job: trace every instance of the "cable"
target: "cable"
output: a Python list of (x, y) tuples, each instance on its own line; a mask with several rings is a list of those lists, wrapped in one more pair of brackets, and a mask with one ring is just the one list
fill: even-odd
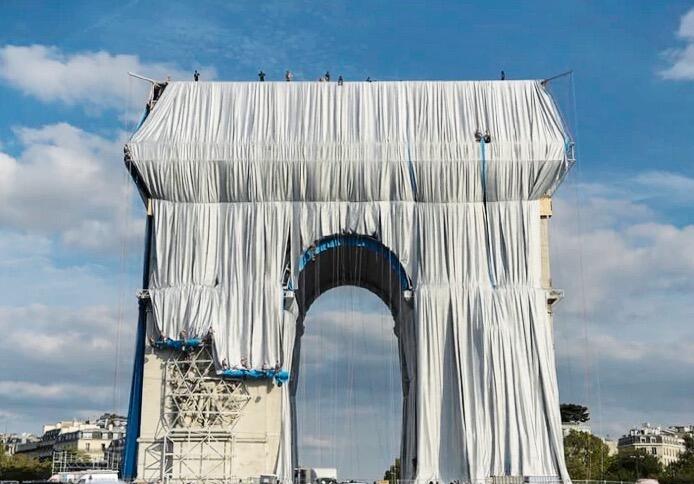
[[(114, 367), (112, 397), (112, 412), (116, 414), (120, 403), (119, 381), (120, 373), (120, 358), (122, 329), (124, 317), (125, 290), (127, 275), (128, 241), (127, 237), (129, 232), (128, 208), (130, 199), (132, 194), (132, 188), (129, 178), (129, 173), (125, 170), (122, 174), (122, 186), (123, 200), (121, 205), (122, 209), (120, 216), (120, 221), (123, 228), (121, 240), (121, 245), (119, 269), (117, 322), (116, 327), (115, 358)], [(128, 106), (132, 105), (132, 78), (128, 77)], [(126, 115), (125, 122), (127, 131), (130, 132), (132, 128), (132, 123)]]
[[(576, 163), (576, 174), (577, 180), (574, 188), (575, 198), (578, 250), (580, 294), (580, 303), (581, 309), (580, 314), (583, 334), (585, 354), (584, 385), (585, 397), (587, 402), (592, 401), (591, 368), (595, 363), (596, 393), (599, 433), (603, 435), (602, 401), (599, 368), (599, 357), (595, 357), (593, 353), (599, 350), (591, 347), (589, 334), (585, 282), (584, 243), (583, 217), (582, 212), (583, 201), (580, 191), (582, 184), (582, 168), (580, 163)], [(570, 91), (574, 129), (574, 141), (578, 146), (579, 131), (575, 85), (575, 73), (571, 70), (569, 74)], [(605, 471), (605, 458), (603, 446), (600, 446), (600, 457), (601, 479)], [(592, 466), (591, 457), (589, 453), (588, 474), (589, 479), (596, 477), (590, 475)]]
[(497, 284), (495, 277), (495, 266), (492, 251), (491, 236), (490, 232), (489, 219), (487, 207), (487, 191), (486, 180), (487, 174), (486, 151), (486, 146), (487, 142), (483, 136), (478, 143), (480, 143), (481, 175), (481, 180), (483, 195), (483, 214), (485, 229), (485, 233), (487, 249), (487, 266), (490, 283), (493, 288), (496, 288)]
[[(602, 436), (603, 433), (603, 423), (602, 400), (600, 380), (599, 354), (595, 356), (595, 369), (597, 392), (599, 431)], [(581, 268), (582, 313), (583, 313), (585, 327), (587, 328), (586, 308), (587, 306), (585, 298), (585, 286), (583, 260), (583, 254), (584, 250), (583, 241), (583, 233), (581, 232), (579, 238), (580, 244)], [(575, 76), (572, 70), (570, 77), (572, 101), (573, 103), (573, 111), (575, 130), (575, 135), (576, 141), (578, 140), (579, 130), (577, 108), (577, 103), (575, 87)], [(601, 445), (601, 475), (605, 473), (604, 464), (605, 457), (604, 454), (604, 449)], [(578, 167), (577, 172), (580, 184), (582, 177), (582, 170), (581, 165), (577, 163)], [(590, 350), (591, 345), (587, 345), (587, 350), (591, 356)], [(593, 352), (598, 352), (598, 348), (593, 348)], [(582, 225), (580, 225), (580, 214), (579, 216), (579, 226), (582, 230)], [(588, 332), (586, 328), (586, 339), (588, 336)]]

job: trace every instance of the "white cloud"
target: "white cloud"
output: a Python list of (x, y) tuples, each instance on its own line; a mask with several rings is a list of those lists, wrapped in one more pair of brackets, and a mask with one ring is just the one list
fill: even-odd
[(694, 39), (694, 9), (690, 9), (686, 14), (681, 17), (680, 26), (677, 35), (682, 38), (689, 39)]
[[(373, 365), (377, 367), (397, 357), (396, 337), (393, 332), (394, 321), (387, 307), (375, 296), (363, 289), (351, 288), (339, 288), (328, 292), (317, 301), (316, 306), (311, 308), (305, 322), (305, 332), (302, 338), (301, 366), (312, 371), (326, 365), (345, 360), (346, 344), (352, 354), (358, 355), (359, 365)], [(342, 303), (342, 310), (324, 306), (335, 300), (342, 302), (349, 301), (349, 307)], [(376, 301), (375, 307), (364, 308), (364, 301), (371, 299)]]
[[(646, 294), (668, 296), (661, 291), (694, 291), (694, 258), (690, 248), (694, 243), (694, 225), (686, 225), (681, 227), (664, 222), (661, 216), (642, 203), (621, 199), (597, 198), (586, 200), (579, 213), (566, 199), (558, 199), (555, 204), (557, 216), (553, 220), (552, 242), (554, 261), (553, 275), (556, 284), (565, 289), (569, 297), (562, 303), (559, 310), (579, 314), (585, 309), (591, 314), (597, 314), (625, 301)], [(577, 232), (577, 216), (582, 220), (581, 234)], [(579, 283), (581, 273), (586, 281), (582, 288)]]
[(58, 234), (66, 245), (95, 250), (117, 249), (124, 241), (141, 241), (143, 221), (132, 213), (134, 190), (122, 162), (122, 147), (125, 140), (124, 134), (120, 133), (113, 139), (107, 139), (64, 123), (60, 123), (37, 128), (16, 128), (15, 133), (23, 149), (17, 159), (0, 152), (0, 222), (6, 227), (47, 235)]
[(6, 421), (12, 419), (16, 419), (19, 415), (13, 412), (7, 412), (0, 410), (0, 421)]
[[(556, 200), (551, 235), (554, 286), (565, 290), (566, 296), (555, 309), (555, 337), (562, 400), (588, 403), (592, 407), (594, 428), (618, 437), (632, 425), (646, 420), (661, 424), (673, 424), (694, 419), (690, 403), (694, 395), (694, 359), (689, 348), (694, 337), (691, 325), (694, 313), (690, 302), (694, 293), (694, 226), (686, 219), (681, 223), (674, 223), (671, 210), (687, 210), (692, 200), (690, 190), (694, 180), (681, 174), (651, 171), (639, 174), (619, 184), (563, 187)], [(581, 193), (579, 210), (572, 192), (575, 188)], [(667, 203), (659, 208), (665, 198)]]
[(635, 176), (633, 181), (636, 182), (641, 190), (647, 190), (661, 198), (667, 198), (680, 203), (687, 202), (694, 202), (694, 179), (680, 174), (663, 171), (648, 171)]
[[(134, 297), (140, 266), (141, 252), (134, 253), (129, 257), (121, 260), (119, 265), (95, 264), (82, 254), (75, 258), (61, 256), (57, 244), (47, 237), (0, 231), (0, 304), (9, 307), (22, 307), (40, 304), (49, 307), (78, 307), (86, 303), (93, 306), (101, 306), (114, 307), (126, 294)], [(18, 313), (15, 321), (24, 321), (31, 315), (27, 313)], [(25, 326), (14, 325), (7, 328), (8, 332), (24, 329)], [(58, 318), (58, 313), (54, 314), (47, 310), (49, 322)], [(105, 258), (100, 255), (96, 260), (100, 262)], [(92, 314), (96, 320), (102, 319)], [(0, 320), (3, 313), (0, 308)]]
[[(340, 475), (348, 474), (352, 477), (377, 475), (382, 472), (398, 453), (401, 422), (402, 390), (397, 342), (392, 330), (394, 322), (388, 308), (374, 295), (365, 290), (352, 287), (340, 287), (329, 291), (318, 299), (307, 315), (306, 331), (302, 339), (300, 370), (297, 392), (297, 427), (300, 462), (317, 467), (337, 467)], [(359, 462), (358, 468), (354, 468), (354, 462)]]
[(118, 321), (118, 310), (101, 306), (72, 307), (34, 305), (22, 307), (0, 307), (0, 331), (6, 336), (0, 360), (0, 365), (3, 369), (3, 377), (0, 381), (0, 412), (17, 415), (12, 424), (12, 431), (37, 431), (42, 424), (83, 414), (90, 415), (105, 411), (124, 411), (128, 396), (128, 387), (132, 357), (135, 318), (131, 310), (126, 311)]
[[(42, 423), (84, 414), (93, 415), (96, 409), (124, 411), (131, 366), (136, 315), (135, 288), (139, 266), (135, 260), (124, 261), (130, 275), (125, 279), (122, 268), (95, 264), (81, 256), (75, 259), (59, 256), (57, 246), (52, 237), (0, 231), (0, 329), (4, 342), (0, 356), (1, 379), (0, 390), (0, 412), (17, 414), (10, 424), (15, 431), (37, 431)], [(46, 386), (50, 390), (46, 395), (36, 394), (36, 389)], [(27, 383), (26, 390), (14, 391), (18, 382)]]
[(307, 448), (312, 450), (319, 449), (321, 450), (326, 449), (331, 449), (335, 448), (336, 444), (332, 439), (323, 437), (319, 437), (314, 435), (301, 435), (301, 444)]
[(95, 395), (102, 394), (109, 389), (106, 387), (86, 387), (73, 384), (39, 384), (23, 381), (0, 381), (0, 395), (6, 398), (19, 399), (38, 399), (51, 401), (58, 400), (62, 400), (74, 397), (93, 399)]
[[(113, 54), (104, 51), (67, 54), (55, 47), (42, 45), (21, 46), (7, 45), (0, 49), (0, 79), (27, 95), (35, 97), (44, 102), (60, 102), (70, 106), (77, 105), (83, 106), (89, 112), (99, 112), (105, 109), (113, 109), (121, 113), (127, 112), (129, 119), (142, 112), (150, 84), (129, 77), (128, 72), (134, 72), (158, 80), (164, 80), (169, 76), (175, 80), (189, 80), (193, 74), (171, 64), (143, 62), (137, 55)], [(206, 68), (201, 70), (205, 79), (213, 79), (216, 74), (213, 68)]]
[[(78, 309), (34, 304), (30, 306), (9, 308), (0, 306), (0, 327), (6, 335), (6, 342), (17, 352), (24, 353), (24, 360), (38, 362), (61, 357), (78, 345), (81, 358), (88, 360), (95, 357), (99, 357), (105, 353), (113, 353), (114, 338), (119, 324), (123, 324), (107, 306), (87, 306)], [(14, 323), (21, 320), (25, 323), (18, 328)], [(127, 311), (133, 320), (132, 311)]]
[(670, 49), (664, 53), (670, 64), (668, 68), (660, 71), (660, 75), (665, 79), (678, 80), (690, 80), (694, 79), (694, 8), (683, 15), (680, 20), (680, 25), (676, 35), (687, 44), (683, 47)]

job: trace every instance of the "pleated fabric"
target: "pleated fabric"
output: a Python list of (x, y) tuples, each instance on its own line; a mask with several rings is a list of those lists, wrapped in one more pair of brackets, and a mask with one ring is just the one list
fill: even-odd
[[(219, 366), (292, 369), (299, 312), (285, 304), (283, 282), (287, 271), (293, 288), (297, 286), (302, 253), (326, 236), (349, 233), (373, 236), (396, 255), (413, 282), (413, 310), (402, 312), (396, 323), (405, 381), (402, 462), (404, 477), (425, 481), (483, 482), (490, 476), (557, 476), (568, 482), (563, 456), (552, 333), (541, 276), (539, 198), (552, 194), (572, 165), (566, 153), (568, 138), (555, 103), (541, 84), (535, 81), (481, 82), (277, 83), (170, 83), (147, 119), (125, 148), (153, 200), (154, 229), (150, 287), (154, 319), (160, 336), (173, 338), (212, 335)], [(282, 389), (282, 443), (276, 471), (283, 480), (290, 480), (296, 460), (292, 424), (293, 400), (287, 384)], [(491, 135), (490, 143), (476, 141), (475, 132)]]

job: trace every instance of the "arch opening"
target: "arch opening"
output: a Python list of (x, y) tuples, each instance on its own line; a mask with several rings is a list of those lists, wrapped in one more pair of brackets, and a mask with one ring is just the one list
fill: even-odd
[(372, 482), (383, 477), (384, 473), (399, 455), (402, 424), (402, 393), (397, 339), (393, 332), (394, 322), (389, 310), (378, 297), (368, 290), (354, 286), (339, 286), (318, 297), (306, 316), (299, 367), (301, 376), (297, 383), (296, 399), (298, 467), (303, 468), (336, 468), (339, 481), (354, 480), (361, 482)]
[[(299, 263), (299, 270), (294, 295), (298, 310), (296, 338), (294, 346), (290, 384), (292, 424), (292, 451), (294, 468), (304, 463), (298, 454), (299, 444), (296, 396), (301, 378), (303, 336), (305, 331), (304, 324), (308, 311), (320, 296), (331, 290), (345, 286), (360, 288), (372, 293), (386, 305), (392, 317), (391, 321), (400, 373), (399, 384), (401, 395), (399, 458), (413, 455), (413, 444), (416, 438), (411, 428), (407, 432), (408, 414), (413, 412), (412, 402), (408, 403), (411, 383), (414, 373), (412, 368), (408, 371), (408, 356), (401, 333), (411, 333), (409, 322), (413, 322), (413, 296), (411, 280), (397, 256), (375, 237), (357, 234), (331, 235), (317, 241), (302, 254)], [(410, 366), (416, 363), (411, 356)]]

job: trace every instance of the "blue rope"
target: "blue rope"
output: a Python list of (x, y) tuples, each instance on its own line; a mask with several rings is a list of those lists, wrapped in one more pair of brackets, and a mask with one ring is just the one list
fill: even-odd
[(486, 196), (487, 192), (486, 185), (486, 143), (483, 137), (480, 141), (481, 161), (481, 181), (483, 193), (483, 202), (485, 205), (485, 211), (486, 209), (486, 201), (487, 203)]
[(408, 164), (408, 169), (410, 180), (411, 186), (413, 193), (414, 200), (417, 200), (417, 195), (418, 191), (416, 179), (416, 173), (412, 159), (410, 145), (408, 140), (407, 148)]
[(496, 288), (496, 281), (494, 275), (494, 268), (493, 259), (491, 255), (491, 242), (487, 210), (487, 192), (486, 179), (487, 175), (486, 154), (486, 144), (483, 136), (480, 140), (481, 168), (481, 181), (483, 193), (483, 205), (484, 209), (483, 211), (485, 230), (485, 236), (487, 247), (487, 258), (489, 279), (492, 287)]

